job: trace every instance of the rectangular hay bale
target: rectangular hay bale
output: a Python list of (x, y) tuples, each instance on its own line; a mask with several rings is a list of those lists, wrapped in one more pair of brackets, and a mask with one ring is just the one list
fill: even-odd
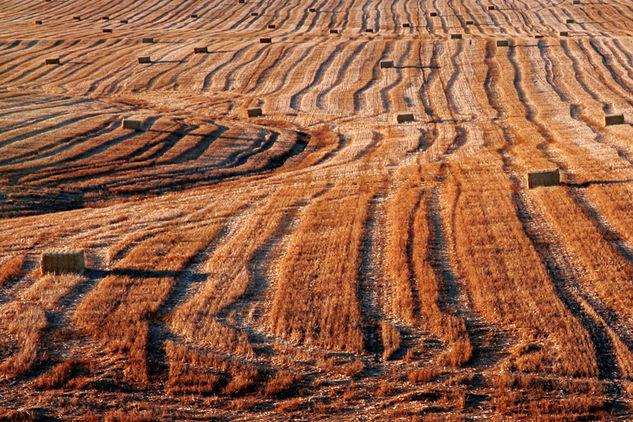
[(499, 47), (508, 47), (509, 45), (509, 41), (507, 40), (497, 40), (496, 42), (496, 46)]
[(106, 16), (102, 17), (102, 20), (107, 21), (109, 20), (109, 16)]
[(409, 28), (411, 27), (409, 23), (403, 23), (402, 26), (402, 28)]
[(560, 31), (559, 34), (559, 36), (563, 37), (567, 37), (569, 36), (569, 32), (567, 31)]
[(270, 38), (260, 38), (259, 41), (261, 43), (271, 43), (272, 41), (272, 39)]
[(246, 110), (246, 117), (248, 117), (250, 118), (263, 116), (263, 113), (261, 108), (250, 108)]
[(623, 124), (625, 123), (623, 114), (615, 114), (611, 115), (606, 115), (605, 118), (605, 126), (616, 125)]
[(198, 18), (198, 14), (191, 14), (190, 17), (192, 19), (196, 19)]
[(309, 12), (314, 13), (316, 12), (316, 9), (314, 8), (309, 8)]
[(388, 68), (393, 68), (394, 66), (394, 61), (392, 60), (384, 60), (380, 62), (380, 67), (381, 69)]
[(67, 273), (82, 273), (85, 269), (85, 255), (83, 250), (74, 250), (72, 251), (51, 251), (42, 253), (41, 258), (41, 269), (42, 273), (54, 273), (58, 274)]
[(151, 58), (148, 56), (142, 56), (138, 58), (138, 63), (140, 64), (144, 64), (151, 63)]
[(274, 24), (269, 24), (268, 27), (268, 29), (276, 29), (276, 25)]
[(492, 10), (496, 10), (496, 7), (493, 5), (491, 5), (487, 7), (487, 10), (492, 11)]
[(123, 119), (122, 124), (122, 128), (125, 129), (129, 129), (138, 131), (142, 131), (143, 129), (143, 121), (136, 119)]
[(42, 24), (42, 20), (34, 20), (33, 23), (37, 25), (41, 25)]
[(204, 54), (208, 53), (208, 49), (205, 45), (205, 47), (194, 47), (194, 54)]
[(430, 12), (429, 15), (429, 17), (436, 17), (438, 16), (437, 12)]
[(462, 35), (463, 34), (451, 34), (450, 37), (450, 39), (454, 39), (461, 40), (463, 38)]
[(45, 59), (45, 64), (48, 65), (52, 65), (54, 64), (59, 65), (60, 63), (60, 59), (58, 58), (49, 58)]
[(73, 19), (77, 21), (81, 21), (81, 17), (79, 16), (74, 16)]
[(338, 29), (330, 29), (329, 32), (331, 34), (337, 34), (339, 33)]
[(102, 29), (102, 32), (105, 33), (111, 33), (113, 32), (112, 29), (108, 28), (106, 28)]
[(573, 19), (566, 19), (566, 23), (569, 24), (574, 24), (575, 22), (575, 20)]
[(128, 24), (128, 20), (127, 19), (123, 19), (119, 21), (121, 22), (119, 23), (124, 24)]
[(396, 114), (396, 122), (399, 123), (411, 122), (414, 121), (414, 117), (412, 113), (400, 113)]
[(468, 20), (464, 23), (466, 23), (466, 25), (474, 25), (474, 21), (470, 20)]
[(155, 43), (154, 38), (150, 37), (144, 37), (146, 38), (142, 38), (142, 43)]
[(532, 172), (528, 172), (528, 187), (533, 188), (539, 186), (551, 186), (560, 185), (560, 174), (558, 169), (553, 170), (548, 170)]

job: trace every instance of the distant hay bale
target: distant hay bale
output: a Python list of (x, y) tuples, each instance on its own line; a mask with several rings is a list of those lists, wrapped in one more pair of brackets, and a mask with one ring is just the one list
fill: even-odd
[(625, 123), (623, 114), (614, 114), (610, 115), (606, 115), (605, 118), (605, 126), (616, 125), (623, 124)]
[(544, 38), (544, 35), (540, 34), (536, 34), (538, 35), (534, 35), (535, 40), (536, 39), (539, 39)]
[(51, 251), (42, 253), (41, 258), (41, 269), (42, 273), (54, 273), (58, 274), (67, 273), (82, 273), (85, 269), (85, 255), (83, 250), (65, 250), (63, 251)]
[(330, 29), (329, 32), (331, 34), (337, 34), (339, 33), (338, 29)]
[(371, 28), (367, 28), (366, 27), (365, 32), (369, 33), (373, 33), (375, 31)]
[(107, 21), (109, 20), (109, 16), (104, 16), (103, 15), (102, 20)]
[(198, 18), (198, 14), (191, 14), (190, 17), (192, 19), (196, 19)]
[(560, 31), (559, 34), (560, 37), (567, 37), (569, 36), (569, 32), (567, 31)]
[(414, 115), (411, 113), (397, 113), (395, 117), (396, 123), (400, 124), (401, 123), (411, 122), (414, 121)]
[(34, 20), (33, 23), (37, 25), (41, 25), (42, 24), (42, 20)]
[(60, 59), (58, 58), (49, 58), (45, 59), (45, 64), (48, 65), (59, 65), (60, 63)]
[(74, 16), (73, 19), (77, 21), (81, 21), (81, 17), (79, 16)]
[(122, 124), (122, 128), (124, 129), (128, 129), (138, 131), (142, 131), (143, 129), (143, 122), (142, 120), (134, 119), (123, 119)]
[(245, 0), (238, 0), (239, 5), (240, 4), (244, 4), (245, 2)]
[(466, 23), (466, 25), (474, 25), (474, 21), (470, 20), (468, 20), (464, 23)]
[(437, 12), (430, 12), (429, 15), (429, 17), (436, 17), (438, 16)]
[(558, 169), (553, 170), (549, 170), (530, 172), (528, 174), (528, 187), (533, 188), (539, 186), (551, 186), (560, 185), (560, 174)]
[(314, 8), (309, 8), (309, 12), (314, 13), (316, 12), (316, 9)]
[(155, 41), (153, 37), (144, 37), (146, 38), (142, 38), (142, 43), (154, 43)]
[(138, 63), (141, 64), (146, 64), (151, 63), (151, 59), (150, 56), (140, 56), (142, 57), (138, 57)]
[(569, 24), (574, 24), (575, 22), (575, 20), (573, 19), (566, 19), (566, 23)]
[(496, 46), (499, 47), (508, 47), (509, 45), (509, 41), (507, 40), (497, 40), (496, 42)]
[(579, 5), (581, 4), (581, 0), (573, 0), (572, 4), (575, 5)]
[(268, 29), (276, 29), (276, 25), (274, 24), (269, 24), (268, 27)]
[(128, 24), (128, 20), (127, 19), (123, 19), (119, 21), (121, 22), (119, 23), (124, 24)]
[(450, 35), (450, 39), (454, 39), (461, 40), (463, 38), (462, 35), (463, 34), (457, 34), (455, 33)]
[(410, 23), (402, 23), (402, 28), (410, 28)]
[(394, 61), (392, 60), (382, 60), (384, 61), (380, 61), (380, 67), (381, 69), (388, 68), (393, 68), (394, 66)]
[(204, 54), (208, 53), (208, 49), (205, 45), (205, 47), (194, 47), (194, 54)]
[(251, 118), (263, 116), (263, 113), (261, 108), (249, 108), (245, 110), (243, 114), (244, 117)]
[(259, 15), (258, 12), (252, 12), (250, 15), (250, 16), (255, 17)]
[(103, 28), (102, 32), (105, 33), (111, 33), (113, 32), (112, 29), (108, 28)]
[(260, 38), (259, 41), (261, 43), (271, 43), (272, 41), (272, 39), (267, 37), (263, 37), (265, 38)]
[(487, 8), (487, 10), (492, 11), (492, 10), (496, 10), (496, 7), (493, 5), (489, 5)]

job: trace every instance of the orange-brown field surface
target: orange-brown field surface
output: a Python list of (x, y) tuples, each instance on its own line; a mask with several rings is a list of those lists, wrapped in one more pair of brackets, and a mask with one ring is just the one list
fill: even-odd
[[(496, 419), (631, 419), (633, 415), (633, 5), (627, 0), (486, 0), (229, 0), (0, 0), (0, 420), (172, 420), (403, 420), (491, 418)], [(55, 249), (85, 249), (88, 269), (81, 274), (41, 274), (40, 254)], [(561, 185), (527, 189), (528, 171), (560, 169)], [(143, 132), (122, 128), (124, 118), (143, 119)], [(607, 114), (624, 114), (624, 124), (605, 126)], [(413, 122), (397, 123), (396, 113), (413, 113)], [(245, 111), (260, 106), (263, 116), (248, 118)]]

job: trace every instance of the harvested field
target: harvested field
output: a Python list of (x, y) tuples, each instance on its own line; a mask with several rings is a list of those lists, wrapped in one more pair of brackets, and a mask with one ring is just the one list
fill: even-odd
[[(492, 4), (470, 0), (277, 2), (149, 0), (144, 2), (88, 0), (0, 2), (0, 420), (60, 419), (65, 420), (411, 420), (479, 419), (633, 419), (633, 8), (625, 1), (596, 2), (521, 0)], [(86, 265), (72, 271), (42, 271), (42, 254), (58, 250), (83, 250)]]

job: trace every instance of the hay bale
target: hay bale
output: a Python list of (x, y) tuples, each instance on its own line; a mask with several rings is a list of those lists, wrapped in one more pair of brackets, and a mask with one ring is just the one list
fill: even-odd
[(261, 108), (248, 108), (250, 109), (246, 109), (243, 115), (244, 117), (251, 118), (263, 116), (263, 113)]
[(566, 19), (566, 24), (574, 24), (575, 22), (575, 20), (573, 19)]
[(534, 35), (535, 40), (536, 39), (539, 39), (544, 38), (544, 35), (538, 34), (536, 35)]
[(142, 131), (143, 129), (143, 122), (142, 120), (134, 119), (123, 119), (122, 124), (122, 128), (124, 129), (128, 129), (138, 131)]
[(274, 24), (269, 24), (268, 27), (268, 29), (276, 29), (276, 25)]
[(464, 23), (466, 23), (466, 25), (474, 25), (474, 21), (470, 20), (468, 20)]
[(396, 123), (400, 124), (401, 123), (410, 122), (414, 121), (414, 117), (412, 113), (397, 113), (395, 117)]
[(606, 115), (605, 118), (605, 126), (616, 125), (623, 124), (625, 123), (623, 114), (614, 114), (610, 115)]
[(491, 11), (496, 10), (496, 7), (493, 5), (489, 5), (487, 8), (488, 11)]
[(45, 64), (48, 65), (59, 65), (60, 63), (60, 59), (58, 58), (49, 58), (45, 59)]
[(572, 4), (575, 5), (579, 5), (581, 4), (581, 0), (573, 0)]
[(42, 20), (34, 20), (33, 23), (37, 25), (41, 25), (43, 23)]
[(253, 12), (249, 15), (254, 17), (258, 16), (258, 12)]
[(436, 17), (438, 16), (437, 12), (430, 12), (429, 15), (429, 17)]
[(330, 29), (329, 32), (331, 34), (337, 34), (339, 33), (338, 29)]
[(73, 19), (77, 21), (81, 21), (81, 17), (79, 16), (74, 16)]
[(454, 39), (461, 40), (463, 38), (462, 35), (463, 34), (451, 34), (450, 37), (450, 39)]
[(316, 9), (314, 8), (309, 8), (309, 12), (314, 13), (316, 12)]
[(508, 47), (509, 45), (509, 41), (507, 40), (497, 40), (496, 42), (496, 46), (499, 47)]
[(85, 257), (84, 250), (65, 250), (63, 251), (51, 251), (42, 253), (41, 258), (41, 269), (42, 273), (54, 273), (58, 274), (67, 273), (82, 273), (85, 269)]
[(128, 24), (128, 20), (127, 19), (123, 19), (119, 21), (121, 22), (119, 23), (124, 24)]
[(194, 54), (204, 54), (208, 53), (208, 49), (205, 45), (205, 47), (194, 47)]
[(142, 38), (142, 43), (154, 43), (155, 41), (153, 37), (144, 37), (146, 38)]
[(569, 32), (567, 31), (560, 31), (559, 34), (560, 37), (567, 37), (569, 36)]
[(102, 31), (104, 33), (111, 33), (113, 32), (112, 29), (108, 28), (103, 28)]
[(271, 43), (272, 41), (272, 39), (270, 38), (266, 38), (266, 37), (264, 38), (260, 38), (259, 41), (261, 43)]
[(141, 64), (146, 64), (151, 63), (151, 59), (150, 56), (140, 56), (142, 57), (138, 57), (138, 63)]
[(107, 21), (109, 20), (109, 16), (106, 16), (102, 17), (102, 20)]
[(241, 4), (245, 4), (245, 0), (238, 0), (238, 3)]
[(191, 14), (190, 17), (192, 19), (196, 19), (198, 18), (198, 14)]
[(394, 61), (392, 60), (382, 60), (384, 61), (380, 61), (380, 67), (381, 69), (388, 68), (393, 68), (394, 66)]
[(375, 31), (371, 28), (367, 28), (366, 27), (365, 32), (369, 33), (373, 33)]
[(551, 186), (560, 185), (560, 174), (558, 169), (553, 170), (548, 170), (532, 172), (528, 172), (528, 187), (533, 188), (539, 186)]

